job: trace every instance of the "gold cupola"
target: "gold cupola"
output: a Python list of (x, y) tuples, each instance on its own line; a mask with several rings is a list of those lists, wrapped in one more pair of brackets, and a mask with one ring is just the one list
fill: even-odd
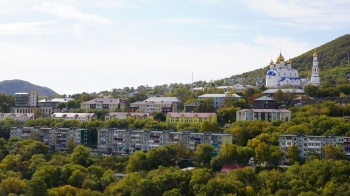
[(317, 57), (317, 53), (315, 48), (315, 51), (313, 55), (313, 57)]
[(284, 61), (284, 57), (282, 55), (280, 51), (280, 54), (278, 58), (277, 59), (278, 62), (283, 61)]

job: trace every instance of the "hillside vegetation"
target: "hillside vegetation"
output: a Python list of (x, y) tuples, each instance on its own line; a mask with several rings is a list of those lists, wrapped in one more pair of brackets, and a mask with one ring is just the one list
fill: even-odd
[(3, 93), (7, 95), (13, 95), (16, 93), (24, 93), (28, 92), (32, 90), (36, 90), (38, 92), (39, 96), (49, 96), (53, 97), (58, 94), (57, 93), (51, 89), (46, 87), (36, 85), (26, 81), (20, 80), (5, 80), (1, 82), (0, 83), (0, 93)]
[[(347, 74), (350, 74), (350, 66), (347, 59), (348, 57), (348, 52), (350, 52), (350, 34), (347, 34), (334, 40), (324, 44), (316, 48), (317, 54), (318, 54), (319, 68), (322, 81), (335, 82), (335, 79), (343, 78), (347, 77)], [(292, 67), (298, 70), (300, 78), (311, 78), (312, 56), (316, 49), (311, 49), (313, 50), (308, 51), (301, 55), (291, 59), (292, 61)], [(252, 71), (237, 75), (231, 76), (231, 78), (246, 78), (247, 82), (244, 83), (254, 84), (257, 78), (265, 77), (268, 66), (258, 69)]]

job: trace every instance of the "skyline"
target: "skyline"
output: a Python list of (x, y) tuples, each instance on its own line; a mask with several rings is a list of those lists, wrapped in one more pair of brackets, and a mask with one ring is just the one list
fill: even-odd
[[(223, 0), (202, 0), (174, 1), (138, 0), (133, 1), (113, 0), (86, 1), (78, 0), (29, 0), (24, 2), (19, 0), (0, 0), (0, 61), (2, 75), (1, 80), (21, 79), (37, 85), (49, 87), (60, 94), (71, 94), (85, 92), (98, 92), (115, 88), (134, 87), (141, 85), (151, 86), (174, 83), (191, 83), (193, 72), (194, 81), (203, 80), (207, 81), (221, 79), (267, 66), (271, 59), (275, 61), (281, 51), (286, 59), (292, 58), (348, 33), (350, 25), (346, 20), (350, 17), (349, 7), (350, 2), (340, 0), (331, 2), (325, 0), (314, 2), (269, 0), (265, 1), (249, 0), (242, 2)], [(312, 64), (312, 57), (310, 57), (310, 69)]]

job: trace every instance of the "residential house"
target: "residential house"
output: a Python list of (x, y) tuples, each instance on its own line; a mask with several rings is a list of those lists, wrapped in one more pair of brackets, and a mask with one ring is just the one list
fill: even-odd
[(236, 111), (236, 121), (243, 121), (260, 120), (271, 121), (269, 122), (276, 120), (280, 120), (288, 122), (291, 120), (291, 111), (290, 111), (286, 109), (244, 109)]
[(102, 109), (111, 111), (115, 111), (119, 109), (123, 109), (124, 108), (126, 104), (126, 100), (118, 98), (98, 98), (82, 103), (81, 104), (81, 109), (87, 110), (92, 109)]
[(72, 120), (77, 120), (81, 122), (84, 122), (89, 121), (97, 117), (95, 113), (53, 113), (51, 116), (51, 118), (57, 119)]
[(169, 123), (199, 123), (207, 121), (208, 122), (213, 123), (217, 122), (217, 117), (216, 113), (194, 113), (176, 112), (171, 112), (166, 114), (166, 122)]
[(135, 102), (130, 104), (130, 109), (135, 112), (144, 112), (148, 113), (161, 112), (161, 113), (165, 114), (169, 112), (176, 112), (182, 109), (182, 103), (178, 98), (174, 97), (152, 97), (142, 101)]
[(112, 112), (105, 115), (105, 121), (115, 118), (120, 119), (124, 119), (128, 117), (133, 117), (137, 119), (143, 119), (148, 118), (152, 119), (154, 117), (149, 113), (132, 112)]
[(5, 120), (7, 118), (12, 119), (19, 122), (25, 122), (31, 119), (34, 119), (35, 118), (35, 114), (33, 113), (0, 113), (0, 120)]
[(258, 98), (254, 100), (254, 109), (277, 109), (278, 107), (278, 103), (275, 99), (265, 96)]

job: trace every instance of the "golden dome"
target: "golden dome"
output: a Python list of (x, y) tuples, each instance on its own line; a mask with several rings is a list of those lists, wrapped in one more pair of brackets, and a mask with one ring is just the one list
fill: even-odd
[(270, 65), (274, 65), (274, 63), (272, 59), (271, 60)]
[(284, 61), (284, 57), (282, 55), (280, 51), (280, 54), (278, 58), (277, 57), (277, 61)]
[(287, 64), (292, 64), (292, 61), (289, 59), (287, 62)]
[(276, 64), (280, 64), (279, 58), (278, 60), (277, 58)]
[(317, 57), (317, 53), (315, 48), (315, 51), (313, 55), (313, 57)]

